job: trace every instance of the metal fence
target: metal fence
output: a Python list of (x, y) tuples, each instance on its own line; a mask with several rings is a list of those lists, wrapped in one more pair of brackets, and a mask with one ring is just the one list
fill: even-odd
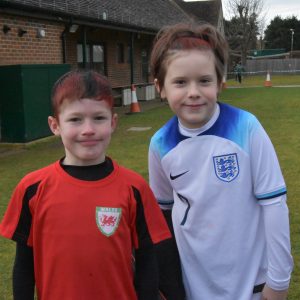
[[(264, 75), (268, 72), (275, 75), (278, 74), (282, 75), (287, 74), (300, 74), (300, 58), (290, 58), (288, 59), (263, 59), (251, 60), (247, 60), (245, 67), (244, 65), (244, 70), (243, 75)], [(228, 77), (231, 78), (234, 76), (234, 72), (228, 72)]]
[(250, 74), (253, 73), (264, 73), (268, 72), (282, 74), (290, 73), (292, 74), (296, 73), (300, 74), (300, 59), (298, 58), (292, 58), (288, 59), (267, 59), (251, 60), (247, 60), (247, 62), (245, 68), (245, 72)]

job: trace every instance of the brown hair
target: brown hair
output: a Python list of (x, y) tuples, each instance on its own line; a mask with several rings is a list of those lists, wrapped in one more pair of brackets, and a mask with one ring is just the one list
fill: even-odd
[(192, 23), (188, 24), (180, 23), (175, 25), (162, 28), (158, 33), (154, 41), (153, 47), (150, 60), (151, 72), (154, 78), (158, 80), (159, 86), (161, 90), (164, 86), (164, 82), (167, 70), (167, 65), (171, 56), (176, 52), (182, 50), (190, 50), (194, 49), (205, 50), (211, 50), (215, 57), (215, 67), (217, 75), (218, 83), (221, 84), (227, 63), (228, 55), (228, 45), (225, 39), (217, 29), (211, 25), (207, 24), (198, 24)]
[(92, 99), (98, 101), (103, 101), (107, 102), (112, 109), (114, 104), (114, 99), (112, 93), (111, 85), (106, 77), (94, 71), (88, 70), (87, 71), (81, 70), (75, 70), (67, 73), (60, 77), (54, 85), (52, 91), (52, 106), (53, 112), (55, 117), (58, 117), (59, 109), (62, 104), (65, 100), (72, 101), (78, 100), (86, 98)]

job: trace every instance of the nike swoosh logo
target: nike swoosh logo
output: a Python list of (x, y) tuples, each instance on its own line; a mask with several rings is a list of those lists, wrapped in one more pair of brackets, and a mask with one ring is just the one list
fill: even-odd
[(182, 176), (188, 172), (189, 171), (186, 171), (184, 172), (174, 176), (171, 175), (171, 172), (170, 175), (170, 179), (173, 180), (174, 180)]

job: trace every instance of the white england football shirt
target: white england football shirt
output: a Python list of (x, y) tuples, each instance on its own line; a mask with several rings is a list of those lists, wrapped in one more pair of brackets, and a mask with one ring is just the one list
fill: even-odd
[(190, 137), (184, 136), (179, 129), (177, 117), (174, 117), (152, 136), (149, 151), (149, 167), (150, 185), (162, 209), (172, 209), (173, 226), (182, 264), (183, 277), (188, 300), (251, 300), (254, 285), (260, 284), (266, 281), (267, 264), (266, 251), (266, 241), (263, 222), (262, 206), (276, 201), (286, 193), (286, 187), (272, 143), (258, 120), (250, 113), (219, 102), (218, 108), (210, 122), (203, 127), (198, 135)]

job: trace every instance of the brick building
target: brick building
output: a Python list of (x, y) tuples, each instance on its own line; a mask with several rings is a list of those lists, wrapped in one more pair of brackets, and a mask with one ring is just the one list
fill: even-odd
[[(154, 36), (162, 26), (194, 20), (208, 21), (222, 30), (223, 18), (221, 0), (207, 1), (201, 1), (186, 3), (181, 0), (61, 0), (0, 0), (0, 66), (37, 64), (44, 65), (68, 64), (72, 68), (87, 68), (94, 69), (106, 75), (112, 84), (116, 95), (121, 95), (123, 89), (128, 88), (132, 84), (143, 86), (152, 82), (149, 72), (149, 57)], [(1, 105), (0, 107), (0, 122), (1, 120)]]
[[(113, 0), (101, 1), (93, 0), (87, 1), (71, 0), (1, 0), (0, 5), (0, 27), (2, 31), (0, 35), (0, 65), (29, 64), (54, 64), (67, 63), (75, 67), (86, 66), (97, 70), (108, 76), (114, 86), (121, 86), (133, 83), (149, 83), (148, 62), (149, 52), (154, 35), (162, 26), (191, 20), (193, 11), (195, 14), (194, 19), (203, 19), (221, 28), (220, 16), (222, 16), (221, 1), (210, 1), (185, 3), (181, 0), (172, 1), (158, 0)], [(85, 45), (85, 50), (81, 48)], [(131, 58), (131, 49), (133, 53)]]

